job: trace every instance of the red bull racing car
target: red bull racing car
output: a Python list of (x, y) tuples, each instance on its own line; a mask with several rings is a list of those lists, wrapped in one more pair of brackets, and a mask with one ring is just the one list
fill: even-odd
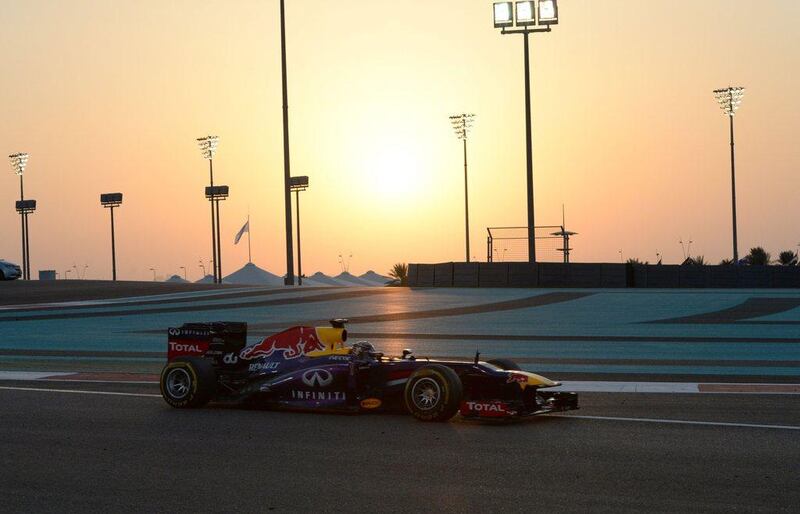
[(560, 384), (539, 375), (521, 370), (514, 362), (506, 360), (480, 361), (479, 354), (470, 362), (435, 360), (415, 356), (410, 350), (404, 350), (401, 356), (387, 357), (366, 341), (347, 346), (346, 320), (331, 320), (331, 327), (294, 327), (266, 338), (250, 346), (246, 345), (247, 324), (234, 322), (192, 323), (168, 329), (168, 361), (160, 376), (160, 392), (167, 403), (176, 408), (201, 407), (210, 401), (259, 405), (267, 407), (342, 412), (389, 411), (405, 411), (424, 421), (446, 421), (458, 413), (467, 418), (517, 418), (578, 408), (577, 393), (547, 391)]

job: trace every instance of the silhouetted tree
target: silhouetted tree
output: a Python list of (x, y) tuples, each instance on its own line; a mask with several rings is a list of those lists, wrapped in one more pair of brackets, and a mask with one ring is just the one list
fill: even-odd
[(734, 264), (733, 260), (725, 258), (726, 259), (722, 259), (719, 263), (720, 266), (729, 266)]
[(771, 255), (767, 252), (761, 247), (755, 247), (750, 250), (750, 252), (744, 259), (747, 264), (753, 266), (764, 266), (769, 264), (771, 260)]
[(702, 266), (706, 265), (705, 258), (701, 255), (702, 256), (688, 257), (680, 264), (683, 266)]
[(786, 250), (788, 251), (783, 251), (779, 254), (778, 263), (784, 266), (796, 266), (798, 263), (798, 254), (790, 250)]
[(640, 259), (633, 257), (635, 258), (629, 258), (626, 262), (628, 263), (626, 264), (637, 265), (646, 265), (650, 263), (648, 262), (643, 262), (639, 260)]
[(400, 282), (399, 286), (407, 286), (408, 271), (408, 267), (406, 263), (396, 263), (391, 269), (388, 273), (390, 277), (394, 278)]
[(687, 261), (691, 265), (702, 266), (706, 265), (706, 263), (703, 255), (693, 257), (689, 257)]

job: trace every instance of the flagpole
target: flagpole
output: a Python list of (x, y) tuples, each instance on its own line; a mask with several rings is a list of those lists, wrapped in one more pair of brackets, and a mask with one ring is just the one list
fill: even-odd
[(251, 245), (251, 231), (249, 223), (250, 221), (250, 217), (248, 212), (248, 219), (247, 223), (248, 229), (248, 262), (252, 264)]

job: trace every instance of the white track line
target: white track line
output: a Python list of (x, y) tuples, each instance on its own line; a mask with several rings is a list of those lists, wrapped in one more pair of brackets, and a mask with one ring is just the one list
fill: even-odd
[[(562, 385), (547, 390), (561, 391), (607, 393), (651, 393), (660, 394), (664, 393), (677, 394), (763, 394), (799, 395), (800, 392), (791, 390), (785, 391), (769, 390), (783, 386), (790, 388), (797, 388), (797, 384), (749, 383), (727, 383), (709, 382), (705, 383), (663, 382), (633, 382), (611, 381), (561, 381)], [(701, 388), (710, 386), (730, 386), (736, 388), (752, 387), (752, 390), (705, 390)]]
[(91, 383), (114, 384), (127, 384), (150, 385), (159, 384), (159, 381), (127, 381), (105, 380), (94, 380), (72, 379), (67, 378), (63, 379), (53, 378), (37, 379), (36, 382), (47, 382), (70, 383)]
[(708, 426), (740, 427), (747, 428), (760, 428), (790, 430), (800, 430), (800, 426), (759, 424), (721, 422), (710, 422), (702, 421), (680, 420), (641, 418), (615, 417), (593, 416), (574, 415), (562, 414), (552, 414), (547, 417), (553, 417), (577, 419), (617, 421), (655, 423), (668, 424), (703, 425)]
[(619, 393), (699, 393), (699, 383), (665, 382), (635, 382), (613, 381), (561, 381), (562, 385), (551, 389), (559, 391), (590, 392)]
[(0, 380), (21, 380), (25, 381), (30, 380), (40, 380), (44, 378), (53, 378), (73, 375), (73, 372), (40, 372), (18, 371), (0, 371)]
[(0, 390), (28, 391), (37, 392), (52, 392), (59, 393), (82, 394), (107, 395), (118, 396), (144, 397), (145, 398), (161, 398), (161, 395), (154, 394), (132, 393), (101, 391), (78, 390), (60, 389), (38, 388), (12, 387), (4, 386), (0, 386)]
[[(635, 422), (689, 425), (712, 426), (789, 430), (800, 431), (800, 426), (720, 422), (714, 422), (683, 420), (657, 419), (645, 418), (612, 417), (558, 414), (551, 414), (547, 417), (554, 417), (572, 419)], [(58, 393), (100, 395), (122, 396), (152, 398), (161, 398), (161, 395), (151, 394), (77, 390), (38, 388), (31, 388), (0, 386), (0, 390), (5, 390)]]

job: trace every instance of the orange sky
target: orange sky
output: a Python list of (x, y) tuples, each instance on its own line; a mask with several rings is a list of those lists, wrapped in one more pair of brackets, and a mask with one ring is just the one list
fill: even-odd
[[(40, 204), (31, 221), (32, 271), (88, 265), (87, 278), (110, 278), (108, 213), (99, 206), (99, 193), (122, 190), (126, 199), (117, 216), (119, 278), (152, 279), (151, 266), (164, 278), (186, 266), (192, 279), (200, 278), (199, 259), (210, 259), (209, 212), (201, 191), (209, 176), (194, 139), (212, 132), (221, 137), (214, 178), (231, 186), (231, 197), (222, 208), (223, 262), (227, 274), (247, 261), (246, 245), (232, 246), (233, 237), (251, 210), (254, 261), (278, 275), (285, 272), (282, 182), (281, 99), (277, 0), (178, 1), (74, 0), (67, 2), (28, 0), (4, 2), (0, 35), (0, 152), (30, 152), (25, 191)], [(730, 196), (727, 125), (710, 92), (730, 84), (748, 87), (737, 121), (740, 253), (759, 243), (775, 254), (799, 243), (800, 196), (799, 103), (792, 98), (800, 88), (800, 3), (789, 0), (758, 2), (735, 0), (609, 2), (561, 0), (561, 23), (552, 33), (532, 38), (534, 147), (537, 223), (558, 224), (562, 202), (566, 204), (568, 227), (580, 233), (573, 242), (575, 261), (619, 261), (619, 254), (654, 261), (658, 249), (669, 263), (682, 260), (679, 238), (694, 240), (692, 251), (714, 262), (730, 254)], [(474, 257), (485, 260), (485, 227), (526, 224), (522, 43), (519, 36), (502, 36), (492, 27), (490, 0), (340, 0), (336, 2), (287, 0), (292, 173), (311, 175), (311, 187), (301, 199), (304, 271), (338, 273), (338, 254), (352, 254), (351, 272), (386, 271), (396, 261), (425, 262), (463, 260), (463, 172), (460, 146), (451, 131), (447, 116), (464, 110), (478, 115), (470, 141), (470, 206)], [(19, 187), (9, 165), (0, 176), (0, 256), (19, 263), (19, 219), (13, 208)]]

